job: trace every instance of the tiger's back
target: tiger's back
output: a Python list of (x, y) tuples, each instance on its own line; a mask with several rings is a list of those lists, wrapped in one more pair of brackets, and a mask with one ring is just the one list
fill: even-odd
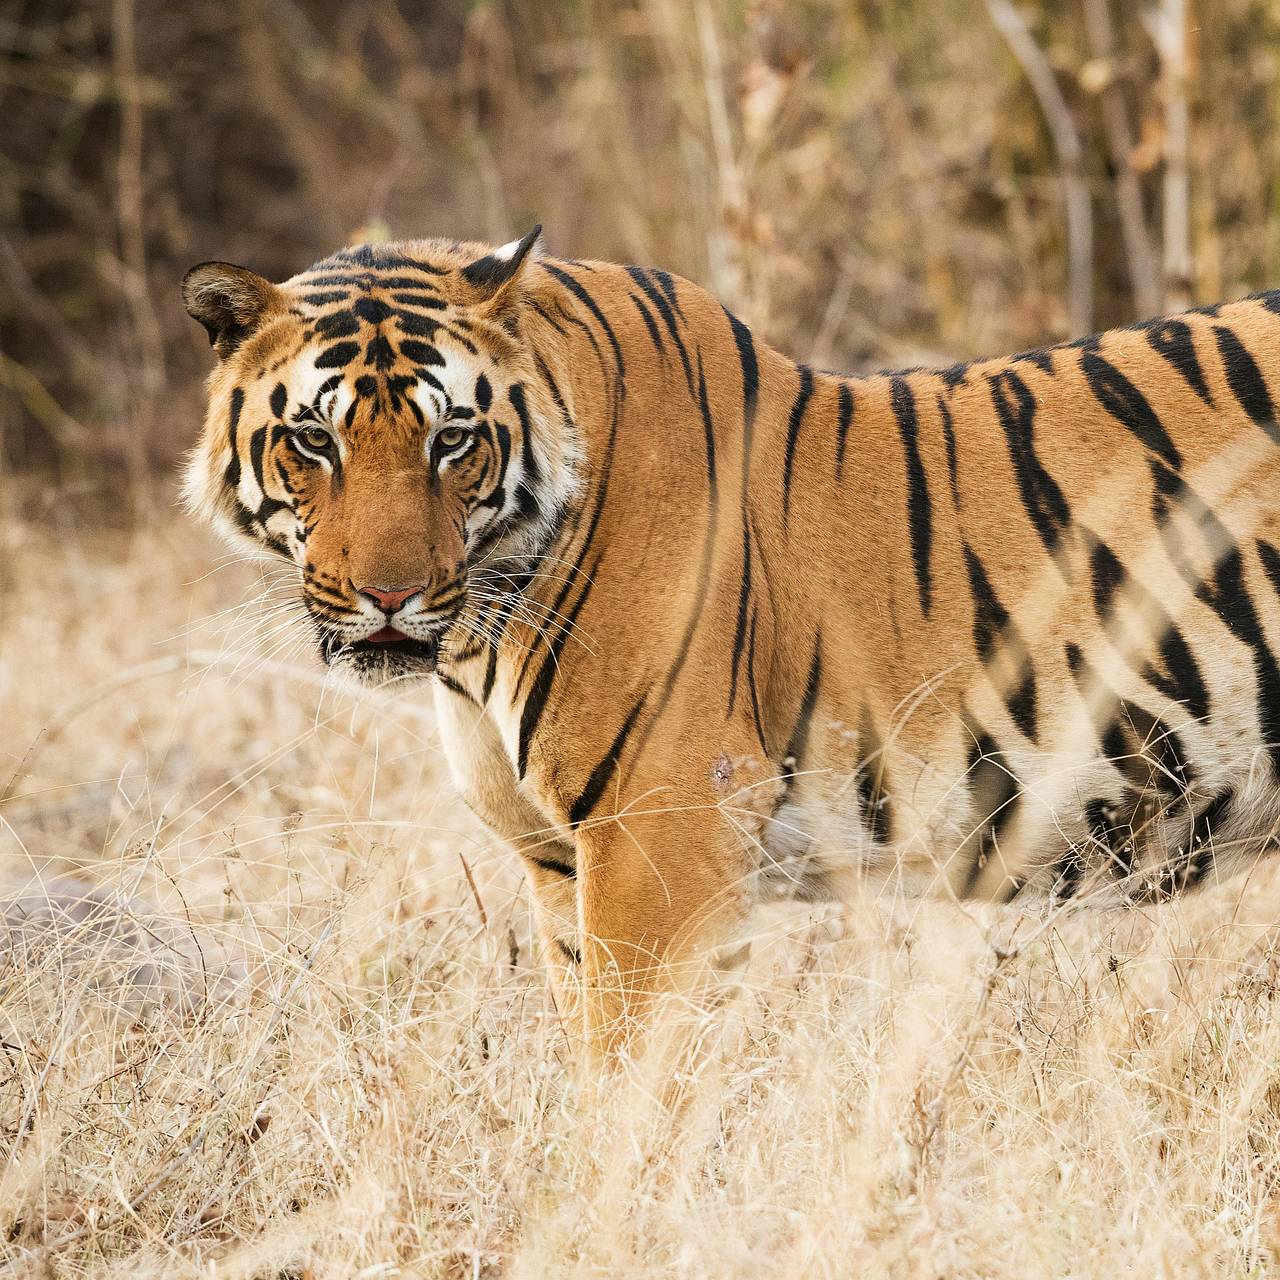
[[(856, 843), (862, 857), (903, 871), (917, 865), (961, 894), (1008, 897), (1030, 881), (1061, 896), (1111, 883), (1128, 893), (1168, 892), (1265, 846), (1280, 812), (1272, 744), (1280, 742), (1280, 693), (1276, 484), (1280, 450), (1270, 387), (1277, 384), (1278, 297), (1269, 295), (1006, 359), (836, 383), (835, 446), (825, 493), (820, 450), (791, 482), (796, 563), (811, 567), (837, 598), (810, 619), (821, 660), (814, 711), (834, 774), (859, 778), (856, 830), (820, 781), (809, 804), (821, 844)], [(838, 479), (842, 387), (852, 390), (856, 482)], [(852, 756), (834, 744), (857, 739)]]

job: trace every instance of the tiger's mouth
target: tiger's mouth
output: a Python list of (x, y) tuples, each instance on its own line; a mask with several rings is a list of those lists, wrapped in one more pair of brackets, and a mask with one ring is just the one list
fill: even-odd
[(407, 660), (426, 666), (429, 672), (434, 670), (437, 663), (439, 650), (439, 638), (435, 637), (425, 640), (419, 640), (404, 634), (389, 626), (368, 637), (349, 646), (349, 652), (359, 655)]
[(359, 641), (336, 644), (326, 638), (321, 643), (321, 655), (328, 666), (352, 676), (360, 683), (375, 686), (392, 681), (427, 677), (436, 671), (440, 642), (438, 635), (425, 639), (416, 639), (388, 626)]

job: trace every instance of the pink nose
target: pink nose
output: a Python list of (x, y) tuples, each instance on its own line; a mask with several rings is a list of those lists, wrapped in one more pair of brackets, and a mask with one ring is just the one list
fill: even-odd
[(385, 612), (390, 613), (394, 612), (410, 598), (422, 591), (423, 587), (411, 587), (400, 589), (391, 589), (369, 586), (361, 586), (356, 588), (358, 592), (373, 599)]

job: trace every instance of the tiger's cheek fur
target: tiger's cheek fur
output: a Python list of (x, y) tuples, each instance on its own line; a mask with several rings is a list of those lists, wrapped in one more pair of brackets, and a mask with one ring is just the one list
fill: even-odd
[(255, 548), (302, 564), (307, 531), (299, 500), (306, 486), (288, 455), (283, 419), (275, 412), (281, 398), (263, 387), (261, 377), (244, 376), (238, 369), (221, 367), (214, 377), (227, 388), (211, 390), (211, 407), (203, 439), (187, 463), (183, 492), (185, 505), (211, 522), (229, 541), (241, 546), (246, 538)]

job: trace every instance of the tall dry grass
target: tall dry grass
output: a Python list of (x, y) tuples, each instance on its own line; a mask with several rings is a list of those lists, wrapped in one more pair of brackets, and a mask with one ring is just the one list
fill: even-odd
[(864, 896), (838, 912), (777, 908), (764, 915), (743, 998), (718, 1024), (721, 1048), (678, 1123), (646, 1103), (645, 1080), (584, 1093), (530, 946), (528, 906), (512, 861), (465, 815), (448, 790), (424, 696), (354, 698), (325, 686), (289, 617), (284, 585), (218, 553), (183, 523), (133, 537), (8, 521), (1, 529), (7, 607), (0, 619), (0, 787), (1, 881), (97, 885), (96, 916), (0, 921), (0, 1274), (70, 1277), (485, 1276), (1261, 1276), (1275, 1269), (1280, 1111), (1277, 941), (1280, 865), (1167, 906), (1047, 916)]

